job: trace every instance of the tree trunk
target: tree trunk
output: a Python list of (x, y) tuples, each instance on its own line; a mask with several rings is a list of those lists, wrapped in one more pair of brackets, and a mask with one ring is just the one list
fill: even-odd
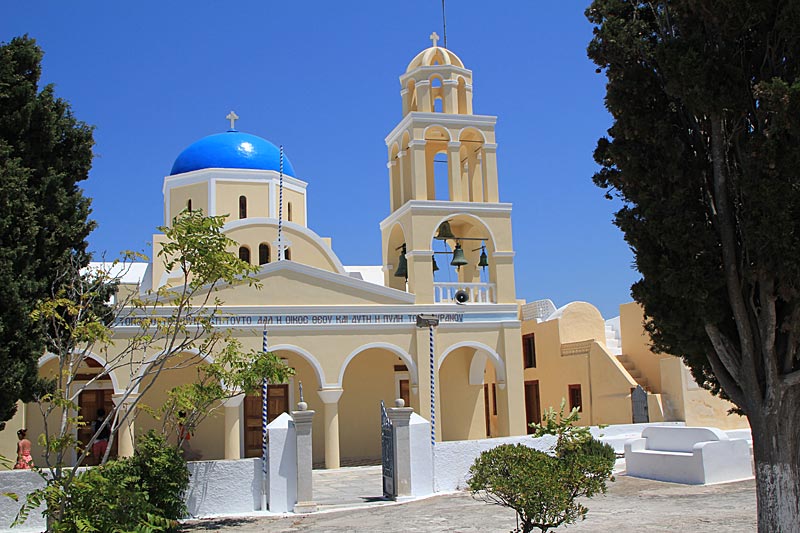
[(787, 394), (777, 410), (767, 415), (750, 416), (753, 438), (758, 511), (758, 529), (760, 533), (800, 533), (800, 452), (800, 433), (798, 433), (798, 394)]

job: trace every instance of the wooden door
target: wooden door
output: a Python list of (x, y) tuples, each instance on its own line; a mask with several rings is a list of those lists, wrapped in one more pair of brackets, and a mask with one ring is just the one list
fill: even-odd
[[(244, 430), (245, 450), (245, 457), (260, 457), (262, 452), (262, 424), (261, 420), (262, 406), (262, 399), (261, 394), (246, 396), (244, 404), (244, 414), (245, 426)], [(288, 383), (279, 385), (269, 385), (268, 392), (268, 422), (271, 422), (283, 412), (288, 412), (289, 404), (289, 394)]]
[[(112, 399), (113, 390), (109, 389), (96, 390), (85, 390), (79, 395), (78, 402), (80, 412), (86, 424), (84, 427), (78, 429), (77, 436), (82, 448), (89, 440), (94, 432), (94, 423), (97, 419), (97, 411), (102, 408), (105, 412), (107, 416), (111, 413), (114, 407)], [(101, 458), (90, 456), (81, 464), (86, 465), (98, 465)], [(117, 453), (117, 442), (115, 437), (109, 457), (116, 457)]]
[(485, 383), (483, 387), (484, 397), (485, 426), (486, 428), (486, 436), (489, 437), (491, 436), (491, 418), (489, 402), (489, 385)]
[(541, 413), (539, 391), (539, 385), (538, 381), (525, 381), (525, 397), (526, 419), (527, 433), (529, 434), (533, 432), (533, 430), (530, 426), (531, 423), (541, 423)]

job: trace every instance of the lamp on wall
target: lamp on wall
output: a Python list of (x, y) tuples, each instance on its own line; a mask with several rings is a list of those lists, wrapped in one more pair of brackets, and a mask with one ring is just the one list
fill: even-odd
[[(485, 248), (485, 241), (489, 239), (485, 237), (460, 237), (454, 234), (449, 221), (444, 221), (439, 226), (434, 239), (444, 241), (453, 240), (456, 242), (455, 247), (452, 251), (434, 252), (434, 254), (451, 254), (452, 258), (450, 265), (455, 267), (460, 270), (461, 267), (469, 264), (462, 247), (461, 241), (476, 240), (481, 242), (481, 246), (472, 250), (474, 252), (480, 250), (481, 252), (477, 266), (483, 268), (489, 266), (487, 254)], [(435, 255), (432, 256), (433, 270), (435, 272), (439, 270), (438, 265), (436, 264)]]

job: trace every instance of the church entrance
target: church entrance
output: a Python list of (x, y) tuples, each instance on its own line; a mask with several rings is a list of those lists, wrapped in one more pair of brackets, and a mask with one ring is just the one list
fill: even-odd
[[(245, 457), (260, 457), (262, 453), (262, 395), (260, 394), (246, 396), (244, 402), (244, 414), (245, 424), (244, 437)], [(283, 412), (288, 412), (289, 404), (289, 384), (268, 385), (268, 422), (271, 422)]]
[[(113, 411), (114, 407), (112, 399), (113, 390), (109, 389), (91, 389), (81, 392), (78, 399), (79, 410), (86, 425), (78, 429), (77, 433), (77, 437), (81, 447), (85, 447), (88, 442), (94, 433), (94, 423), (98, 417), (98, 410), (103, 409), (107, 417)], [(102, 458), (88, 455), (81, 465), (88, 466), (98, 465)], [(109, 457), (115, 457), (117, 454), (117, 441), (115, 438)]]

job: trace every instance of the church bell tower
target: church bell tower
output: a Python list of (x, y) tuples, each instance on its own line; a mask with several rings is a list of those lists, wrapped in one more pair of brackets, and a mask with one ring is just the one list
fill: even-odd
[(495, 131), (496, 117), (473, 114), (473, 76), (456, 54), (438, 45), (435, 31), (431, 36), (432, 46), (416, 55), (400, 78), (403, 117), (387, 137), (391, 214), (381, 223), (385, 285), (414, 293), (418, 304), (453, 302), (457, 291), (468, 294), (467, 304), (516, 303), (511, 230), (511, 204), (499, 202)]

